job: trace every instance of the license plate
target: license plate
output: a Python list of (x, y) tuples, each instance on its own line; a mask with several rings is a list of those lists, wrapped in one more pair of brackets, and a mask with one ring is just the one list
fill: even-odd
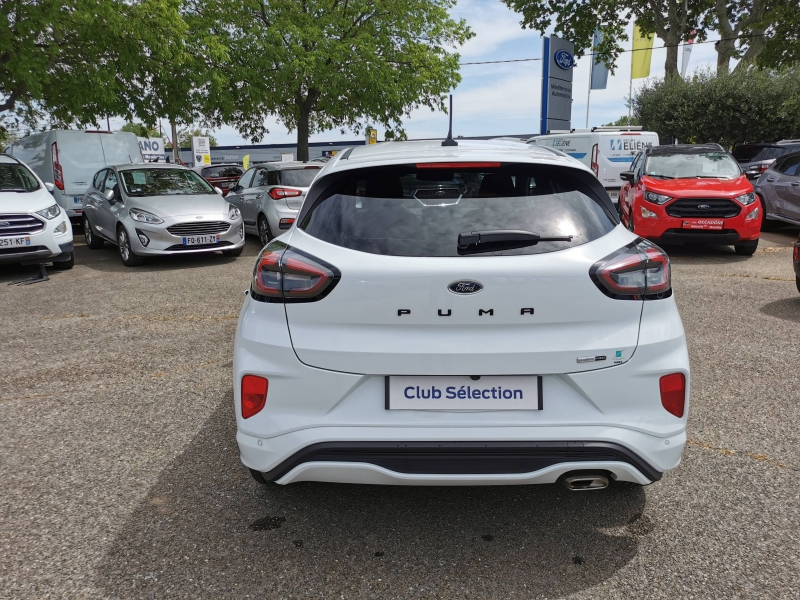
[(183, 245), (185, 246), (202, 245), (220, 243), (220, 236), (216, 235), (203, 235), (201, 236), (197, 236), (183, 237)]
[(76, 204), (82, 204), (82, 197), (73, 197), (73, 203)]
[(476, 380), (469, 376), (392, 376), (386, 378), (386, 408), (394, 410), (429, 410), (433, 411), (488, 410), (542, 410), (542, 376), (520, 375), (522, 376), (482, 376)]
[(6, 238), (0, 237), (0, 248), (13, 248), (29, 246), (31, 243), (30, 237), (26, 236), (24, 237), (14, 237)]
[(219, 185), (220, 188), (228, 188), (230, 187), (230, 183), (228, 182), (221, 182)]
[(701, 230), (722, 230), (724, 226), (724, 219), (690, 219), (688, 220), (683, 220), (682, 224), (682, 228), (686, 229)]
[(609, 190), (607, 191), (609, 196), (612, 201), (618, 201), (619, 197), (619, 191), (617, 190)]

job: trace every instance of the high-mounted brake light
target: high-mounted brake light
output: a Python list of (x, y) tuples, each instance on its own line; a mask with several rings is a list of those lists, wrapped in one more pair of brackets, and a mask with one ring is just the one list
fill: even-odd
[(269, 190), (268, 194), (271, 198), (275, 200), (279, 200), (290, 197), (296, 197), (302, 195), (302, 191), (300, 190), (279, 187), (275, 187)]
[(662, 376), (659, 381), (661, 399), (663, 407), (669, 412), (675, 416), (680, 418), (684, 416), (685, 404), (686, 379), (684, 373), (675, 373)]
[(591, 168), (596, 177), (598, 177), (599, 170), (598, 159), (598, 144), (594, 144), (591, 153), (591, 160), (590, 162)]
[(320, 300), (329, 294), (339, 281), (341, 274), (333, 265), (276, 241), (264, 248), (258, 258), (254, 272), (252, 291), (254, 299), (263, 301), (285, 303), (308, 302)]
[(54, 177), (54, 185), (60, 190), (65, 190), (64, 186), (63, 171), (59, 161), (58, 148), (57, 143), (54, 142), (51, 147), (52, 153), (52, 162)]
[(464, 169), (487, 168), (499, 168), (502, 164), (499, 162), (437, 162), (433, 163), (416, 163), (416, 169)]
[(648, 300), (665, 298), (671, 296), (671, 272), (669, 259), (665, 252), (651, 242), (641, 239), (596, 262), (589, 271), (590, 277), (602, 292), (611, 298), (627, 300)]
[(242, 417), (245, 419), (252, 417), (263, 409), (265, 405), (268, 392), (268, 387), (269, 383), (267, 379), (259, 376), (251, 375), (246, 375), (242, 378), (241, 385), (241, 405)]

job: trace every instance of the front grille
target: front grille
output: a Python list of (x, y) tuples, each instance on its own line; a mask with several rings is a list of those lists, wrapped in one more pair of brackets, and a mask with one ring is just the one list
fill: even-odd
[[(679, 199), (667, 205), (666, 211), (669, 216), (681, 218), (729, 218), (737, 216), (741, 212), (741, 207), (731, 200), (725, 199), (700, 199)], [(702, 206), (707, 208), (698, 208)]]
[(462, 194), (458, 188), (440, 188), (438, 189), (419, 189), (414, 192), (414, 197), (421, 200), (438, 199), (458, 199)]
[(233, 245), (231, 242), (226, 241), (222, 241), (218, 243), (216, 243), (199, 245), (185, 246), (181, 244), (179, 245), (174, 245), (167, 248), (164, 250), (171, 251), (191, 251), (208, 249), (213, 248), (217, 249), (221, 249), (225, 247)]
[(12, 236), (32, 234), (44, 230), (44, 222), (31, 215), (25, 214), (0, 214), (0, 236)]
[(50, 251), (46, 246), (21, 246), (14, 248), (0, 248), (0, 256), (7, 255), (18, 255), (31, 254), (44, 251)]
[(226, 222), (218, 222), (200, 222), (178, 223), (167, 228), (168, 232), (176, 236), (194, 236), (201, 235), (220, 234), (226, 232), (230, 227), (230, 223)]

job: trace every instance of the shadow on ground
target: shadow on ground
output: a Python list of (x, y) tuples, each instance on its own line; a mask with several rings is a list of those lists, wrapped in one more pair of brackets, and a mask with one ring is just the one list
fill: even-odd
[(759, 309), (763, 314), (785, 320), (800, 323), (800, 293), (795, 296), (774, 301), (764, 305)]
[(190, 596), (323, 597), (499, 597), (513, 594), (559, 596), (600, 584), (628, 563), (637, 553), (639, 538), (653, 530), (645, 510), (645, 495), (642, 489), (571, 493), (557, 486), (459, 488), (384, 487), (302, 483), (284, 487), (257, 485), (239, 462), (230, 397), (222, 403), (185, 451), (163, 471), (139, 508), (122, 527), (98, 571), (96, 583), (107, 596), (138, 597)]

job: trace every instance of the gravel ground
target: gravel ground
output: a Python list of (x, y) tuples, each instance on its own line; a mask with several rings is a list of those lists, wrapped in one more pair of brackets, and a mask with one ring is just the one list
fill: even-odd
[(236, 317), (258, 247), (252, 239), (240, 259), (212, 256), (152, 261), (140, 269), (123, 268), (114, 248), (92, 251), (78, 244), (74, 270), (50, 273), (51, 282), (23, 288), (4, 284), (34, 274), (32, 268), (0, 267), (0, 300), (3, 336), (0, 340), (0, 598), (92, 597), (453, 598), (651, 597), (656, 598), (800, 598), (800, 493), (795, 485), (800, 469), (798, 370), (800, 306), (790, 259), (796, 229), (765, 234), (756, 256), (741, 259), (729, 249), (672, 249), (675, 291), (688, 336), (694, 379), (688, 443), (682, 465), (648, 488), (572, 494), (554, 486), (494, 488), (407, 488), (313, 484), (259, 487), (239, 462), (231, 404), (231, 354)]

